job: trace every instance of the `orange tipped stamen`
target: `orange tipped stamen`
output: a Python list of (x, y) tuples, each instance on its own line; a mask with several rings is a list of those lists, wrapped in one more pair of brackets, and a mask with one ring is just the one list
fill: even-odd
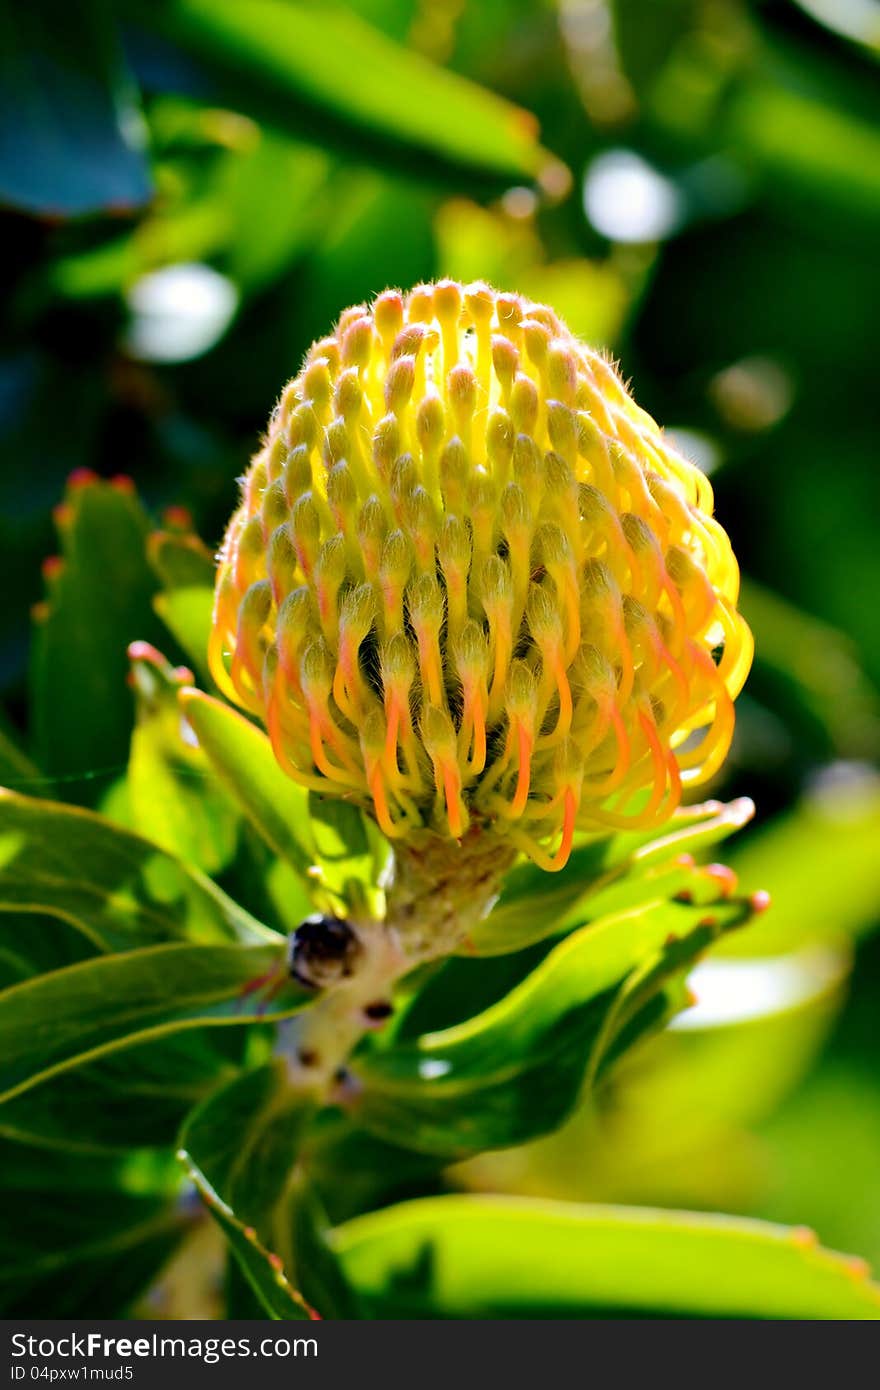
[(516, 791), (510, 806), (510, 813), (512, 817), (519, 818), (525, 809), (529, 791), (533, 739), (524, 724), (520, 721), (517, 732), (518, 754), (518, 767)]

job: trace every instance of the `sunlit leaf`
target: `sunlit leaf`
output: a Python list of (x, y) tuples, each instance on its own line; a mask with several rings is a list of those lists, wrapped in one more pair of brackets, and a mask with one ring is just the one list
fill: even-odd
[(183, 939), (196, 942), (265, 941), (273, 935), (207, 879), (155, 845), (88, 811), (25, 797), (0, 789), (0, 912), (29, 913), (56, 916), (77, 929), (101, 949), (117, 950), (136, 945)]
[(598, 930), (607, 918), (631, 920), (639, 913), (653, 914), (666, 908), (674, 912), (675, 902), (707, 906), (717, 901), (719, 894), (732, 892), (736, 881), (732, 872), (720, 865), (700, 866), (677, 858), (611, 879), (604, 888), (600, 887), (558, 924), (558, 930), (518, 949), (479, 956), (464, 951), (446, 960), (422, 982), (416, 980), (409, 997), (403, 996), (396, 1016), (384, 1036), (412, 1038), (423, 1032), (434, 1032), (462, 1022), (498, 1002), (520, 983), (541, 963), (561, 935), (593, 922)]
[(207, 664), (208, 639), (210, 634), (213, 608), (213, 590), (206, 586), (187, 586), (165, 590), (157, 594), (153, 601), (155, 612), (193, 665), (194, 669), (207, 684), (212, 684)]
[(186, 530), (162, 530), (152, 532), (148, 538), (147, 551), (148, 559), (164, 590), (173, 590), (203, 587), (213, 591), (215, 564), (211, 551), (193, 532)]
[(142, 10), (143, 22), (161, 22), (162, 33), (200, 61), (207, 74), (224, 89), (226, 101), (253, 116), (284, 125), (299, 137), (304, 129), (319, 132), (320, 144), (352, 151), (363, 159), (418, 168), (421, 177), (463, 175), (499, 182), (539, 178), (555, 165), (537, 143), (536, 121), (525, 111), (390, 40), (345, 7), (334, 3), (286, 5), (279, 0), (260, 0), (245, 7), (227, 1), (179, 0), (162, 11)]
[(184, 717), (192, 728), (203, 753), (241, 809), (276, 855), (284, 859), (305, 879), (315, 862), (315, 848), (309, 814), (309, 794), (284, 774), (275, 759), (269, 739), (263, 732), (227, 705), (190, 687), (181, 693), (180, 704)]
[(754, 1221), (685, 1212), (563, 1204), (524, 1199), (449, 1197), (411, 1202), (359, 1218), (336, 1230), (335, 1242), (349, 1274), (376, 1317), (544, 1317), (661, 1316), (873, 1320), (880, 1317), (880, 1289), (869, 1282), (862, 1262), (821, 1249), (810, 1231)]
[(136, 700), (136, 719), (127, 774), (128, 804), (132, 828), (197, 869), (212, 875), (229, 866), (237, 848), (239, 819), (238, 808), (219, 781), (212, 765), (191, 738), (177, 699), (181, 688), (191, 685), (192, 673), (185, 668), (172, 668), (162, 655), (146, 643), (136, 643), (129, 649)]
[(185, 530), (163, 530), (150, 533), (147, 543), (147, 559), (161, 586), (153, 599), (154, 610), (206, 686), (213, 689), (207, 657), (213, 607), (214, 558), (211, 552), (193, 532)]
[(344, 902), (352, 894), (369, 893), (384, 867), (388, 852), (387, 842), (356, 806), (335, 798), (309, 792), (307, 801), (316, 859), (320, 872), (320, 881)]

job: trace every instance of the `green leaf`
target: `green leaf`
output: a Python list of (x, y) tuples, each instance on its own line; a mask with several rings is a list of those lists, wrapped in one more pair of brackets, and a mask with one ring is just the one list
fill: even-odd
[[(396, 1040), (460, 1023), (502, 999), (536, 967), (553, 947), (553, 939), (546, 936), (516, 951), (480, 956), (464, 953), (447, 959), (428, 975), (397, 1008), (392, 1025), (384, 1030), (383, 1037)], [(735, 875), (721, 865), (696, 866), (688, 855), (655, 864), (633, 866), (621, 876), (610, 875), (605, 887), (598, 886), (587, 894), (580, 907), (573, 910), (559, 923), (556, 935), (606, 918), (675, 902), (709, 905), (735, 886)]]
[(178, 1034), (112, 1054), (98, 1062), (68, 1072), (23, 1093), (0, 1107), (0, 1136), (78, 1152), (95, 1153), (126, 1151), (132, 1148), (171, 1148), (188, 1113), (218, 1084), (235, 1075), (237, 1059), (224, 1043), (235, 1042), (238, 1052), (247, 1051), (240, 1030), (205, 1029)]
[(271, 1235), (274, 1212), (285, 1193), (306, 1130), (315, 1112), (314, 1101), (291, 1089), (286, 1060), (280, 1058), (248, 1072), (212, 1093), (191, 1115), (181, 1135), (181, 1145), (211, 1185), (244, 1223), (255, 1226), (262, 1235)]
[(685, 38), (693, 22), (693, 10), (689, 0), (668, 0), (662, 5), (646, 5), (640, 0), (613, 0), (609, 7), (614, 33), (615, 48), (620, 63), (637, 92), (645, 91), (664, 66), (676, 44)]
[(152, 601), (156, 613), (193, 666), (199, 677), (209, 688), (213, 686), (207, 658), (213, 611), (215, 565), (213, 555), (194, 533), (174, 531), (156, 531), (149, 536), (147, 547), (148, 560), (162, 587)]
[(127, 774), (129, 821), (133, 829), (204, 873), (219, 873), (234, 859), (238, 838), (239, 812), (217, 780), (212, 767), (189, 734), (178, 704), (179, 691), (192, 683), (192, 672), (185, 666), (173, 667), (148, 642), (133, 642), (129, 649), (136, 700), (136, 719)]
[[(857, 64), (844, 69), (815, 46), (795, 43), (788, 32), (773, 38), (768, 22), (743, 28), (724, 54), (713, 49), (698, 11), (678, 5), (651, 8), (668, 12), (658, 26), (667, 30), (651, 48), (655, 15), (647, 22), (633, 0), (617, 0), (618, 13), (629, 10), (645, 44), (642, 63), (630, 64), (644, 112), (667, 141), (683, 139), (688, 151), (734, 150), (744, 168), (761, 176), (766, 197), (793, 213), (843, 217), (849, 223), (865, 217), (875, 224), (880, 210), (880, 146), (876, 126), (876, 108), (868, 74), (860, 75)], [(684, 22), (677, 36), (675, 11)], [(657, 56), (668, 59), (657, 73)]]
[[(742, 827), (754, 815), (754, 805), (748, 798), (725, 804), (713, 801), (679, 809), (659, 835), (657, 831), (623, 833), (599, 839), (593, 838), (576, 845), (564, 869), (549, 880), (545, 872), (529, 862), (518, 864), (506, 878), (498, 901), (488, 916), (471, 931), (466, 950), (482, 956), (519, 950), (601, 914), (662, 896), (660, 886), (649, 877), (664, 865), (674, 870), (677, 857), (704, 851)], [(674, 875), (671, 871), (669, 883), (671, 893), (687, 887), (687, 882), (672, 887)]]
[(182, 1152), (188, 1162), (193, 1163), (239, 1221), (255, 1229), (258, 1237), (279, 1253), (309, 1304), (324, 1317), (354, 1316), (354, 1299), (324, 1236), (326, 1222), (316, 1195), (298, 1165), (303, 1140), (317, 1109), (313, 1098), (291, 1088), (287, 1059), (278, 1058), (237, 1078), (208, 1097), (192, 1114), (181, 1135)]
[[(863, 670), (857, 648), (851, 639), (829, 624), (801, 610), (788, 601), (750, 579), (743, 582), (739, 606), (755, 637), (758, 693), (762, 682), (790, 725), (800, 715), (807, 728), (818, 724), (826, 736), (819, 749), (825, 757), (834, 749), (843, 757), (873, 757), (880, 746), (880, 697)], [(749, 689), (755, 694), (756, 680), (753, 675)]]
[(307, 804), (321, 883), (346, 902), (367, 893), (376, 883), (384, 866), (388, 852), (387, 842), (369, 822), (357, 807), (339, 799), (309, 792)]
[(769, 186), (788, 200), (795, 195), (842, 210), (848, 217), (858, 213), (876, 222), (880, 213), (880, 139), (875, 122), (828, 102), (823, 95), (797, 90), (799, 71), (781, 74), (778, 63), (771, 59), (725, 103), (721, 138), (742, 149), (761, 170)]
[(181, 713), (177, 694), (192, 683), (192, 673), (186, 667), (174, 668), (149, 644), (138, 642), (129, 647), (133, 683), (136, 693), (136, 720), (127, 775), (128, 803), (132, 828), (192, 866), (210, 875), (224, 870), (234, 858), (238, 841), (239, 813), (202, 750), (187, 735), (189, 731)]
[(316, 1118), (308, 1145), (308, 1175), (334, 1224), (410, 1195), (416, 1191), (434, 1190), (444, 1165), (443, 1157), (420, 1154), (399, 1144), (390, 1144), (353, 1123), (352, 1118), (340, 1109), (327, 1107)]
[(128, 672), (127, 647), (133, 639), (158, 640), (161, 632), (151, 604), (157, 583), (144, 555), (148, 521), (129, 486), (87, 480), (69, 488), (61, 513), (62, 566), (49, 576), (47, 605), (35, 631), (32, 676), (36, 759), (45, 771), (58, 779), (58, 791), (70, 800), (94, 800), (100, 787), (99, 778), (122, 770), (127, 762), (134, 707), (127, 685)]
[(697, 957), (722, 934), (746, 922), (754, 909), (748, 900), (721, 899), (710, 907), (676, 903), (660, 903), (596, 922), (567, 937), (508, 995), (466, 1022), (419, 1038), (367, 1052), (353, 1066), (363, 1088), (352, 1108), (355, 1120), (387, 1139), (423, 1152), (460, 1156), (493, 1147), (505, 1147), (553, 1130), (573, 1111), (586, 1085), (591, 1085), (619, 1053), (688, 1003), (680, 985), (684, 974)]
[(184, 1150), (179, 1157), (203, 1201), (225, 1236), (244, 1275), (268, 1317), (277, 1320), (310, 1320), (315, 1316), (287, 1279), (280, 1258), (265, 1248), (259, 1241), (253, 1228), (245, 1225), (221, 1199)]
[(213, 684), (207, 662), (207, 654), (213, 611), (213, 589), (202, 586), (187, 586), (173, 589), (157, 594), (153, 601), (155, 612), (193, 666), (200, 678), (209, 686)]
[(177, 163), (182, 149), (199, 163), (198, 176), (163, 189), (163, 197), (147, 209), (137, 225), (114, 237), (57, 259), (47, 267), (50, 286), (67, 299), (118, 295), (142, 276), (170, 263), (210, 262), (236, 283), (245, 299), (263, 291), (278, 279), (326, 231), (327, 219), (336, 213), (329, 175), (331, 164), (324, 152), (265, 128), (239, 122), (235, 136), (229, 137), (230, 116), (208, 112), (200, 102), (176, 96), (153, 95), (150, 105), (150, 132), (153, 157), (159, 167)]
[(275, 936), (217, 888), (214, 884), (155, 845), (86, 810), (19, 796), (0, 788), (0, 912), (31, 913), (54, 916), (74, 927), (102, 950), (123, 950), (132, 946), (183, 939), (196, 942), (244, 941), (253, 942), (272, 940)]
[(312, 1184), (302, 1171), (298, 1170), (292, 1175), (287, 1198), (287, 1216), (291, 1226), (291, 1243), (300, 1286), (309, 1305), (325, 1319), (358, 1319), (364, 1316), (359, 1300), (344, 1271), (331, 1242), (331, 1232), (323, 1206)]
[(151, 190), (144, 156), (142, 122), (135, 95), (125, 73), (113, 23), (100, 0), (85, 0), (73, 6), (58, 0), (44, 0), (40, 7), (4, 6), (0, 24), (0, 200), (33, 213), (67, 217), (109, 208), (117, 212), (145, 203)]
[(93, 941), (58, 918), (9, 911), (0, 913), (0, 989), (42, 972), (56, 969), (97, 954), (99, 949)]
[(34, 762), (24, 753), (2, 711), (0, 711), (0, 785), (20, 784), (34, 790), (45, 780)]
[(179, 0), (159, 10), (136, 5), (143, 23), (155, 25), (182, 50), (198, 59), (205, 74), (223, 91), (226, 103), (270, 125), (280, 124), (297, 137), (308, 129), (324, 147), (338, 147), (359, 159), (417, 169), (421, 178), (469, 177), (495, 187), (548, 175), (554, 163), (538, 144), (536, 122), (527, 112), (390, 40), (345, 7), (335, 3), (286, 4), (281, 0), (255, 0), (246, 7), (224, 0)]
[(53, 1076), (124, 1048), (201, 1026), (243, 1025), (287, 1017), (304, 1006), (309, 999), (289, 984), (270, 1002), (261, 998), (254, 982), (278, 975), (283, 966), (283, 941), (276, 946), (214, 946), (179, 944), (162, 945), (89, 960), (13, 986), (0, 995), (0, 1100), (8, 1099)]
[(869, 1282), (863, 1263), (820, 1248), (809, 1231), (730, 1217), (648, 1209), (573, 1205), (528, 1199), (450, 1196), (410, 1202), (353, 1220), (336, 1231), (334, 1242), (348, 1273), (374, 1317), (519, 1318), (587, 1318), (607, 1315), (868, 1320), (880, 1319), (880, 1287)]
[(200, 748), (244, 813), (275, 854), (292, 865), (307, 883), (316, 856), (310, 825), (308, 793), (284, 774), (275, 759), (269, 739), (262, 731), (221, 701), (190, 688), (182, 691), (179, 698), (183, 714), (197, 737)]
[(289, 140), (265, 128), (247, 157), (230, 162), (229, 175), (217, 190), (229, 223), (228, 247), (223, 266), (232, 279), (250, 294), (258, 293), (274, 282), (306, 249), (325, 234), (328, 217), (333, 215), (334, 205), (329, 177), (332, 162), (315, 147)]
[(213, 591), (215, 572), (215, 561), (212, 553), (194, 532), (187, 530), (158, 530), (151, 533), (148, 539), (147, 554), (148, 560), (164, 590), (199, 587)]
[(4, 1317), (31, 1317), (35, 1308), (50, 1307), (61, 1317), (122, 1317), (127, 1313), (134, 1298), (151, 1283), (188, 1228), (189, 1220), (174, 1200), (176, 1189), (173, 1170), (135, 1154), (124, 1160), (62, 1154), (9, 1142), (4, 1145), (4, 1217), (0, 1239), (0, 1309)]
[(729, 946), (730, 955), (779, 955), (815, 941), (862, 935), (876, 927), (880, 910), (880, 794), (870, 773), (847, 782), (845, 775), (836, 786), (832, 777), (794, 808), (759, 827), (731, 857), (731, 864), (745, 882), (771, 885), (774, 909), (760, 931), (745, 932), (741, 941)]

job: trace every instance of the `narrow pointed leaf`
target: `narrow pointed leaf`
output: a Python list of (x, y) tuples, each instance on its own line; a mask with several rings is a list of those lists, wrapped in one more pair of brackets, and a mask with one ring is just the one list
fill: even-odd
[[(553, 947), (554, 941), (546, 936), (522, 949), (485, 956), (462, 954), (446, 959), (398, 1009), (393, 1022), (382, 1037), (410, 1038), (459, 1024), (502, 999), (531, 973)], [(735, 887), (736, 880), (731, 871), (719, 865), (699, 866), (674, 859), (612, 880), (605, 889), (598, 889), (584, 905), (581, 919), (562, 926), (600, 925), (603, 918), (629, 916), (637, 909), (645, 911), (680, 902), (709, 906)]]
[(260, 1243), (253, 1228), (245, 1225), (219, 1196), (188, 1154), (182, 1149), (179, 1157), (204, 1203), (226, 1238), (242, 1272), (268, 1317), (275, 1320), (310, 1320), (315, 1316), (287, 1278), (280, 1258)]
[(762, 825), (731, 857), (731, 863), (746, 882), (772, 885), (774, 909), (761, 933), (749, 932), (730, 954), (780, 955), (813, 942), (849, 936), (858, 937), (875, 928), (880, 917), (880, 856), (876, 852), (880, 839), (880, 792), (870, 774), (864, 780), (827, 788)]

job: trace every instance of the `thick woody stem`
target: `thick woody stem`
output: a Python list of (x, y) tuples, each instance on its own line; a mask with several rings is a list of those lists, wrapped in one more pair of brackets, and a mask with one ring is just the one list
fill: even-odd
[(391, 1014), (394, 984), (417, 966), (454, 953), (467, 939), (468, 933), (489, 911), (499, 892), (503, 876), (515, 858), (515, 851), (493, 836), (475, 828), (459, 842), (428, 834), (417, 843), (397, 847), (393, 875), (387, 889), (385, 919), (352, 922), (360, 947), (350, 974), (329, 989), (291, 1025), (288, 1050), (292, 1084), (313, 1094), (326, 1094), (364, 1033), (381, 1026)]

